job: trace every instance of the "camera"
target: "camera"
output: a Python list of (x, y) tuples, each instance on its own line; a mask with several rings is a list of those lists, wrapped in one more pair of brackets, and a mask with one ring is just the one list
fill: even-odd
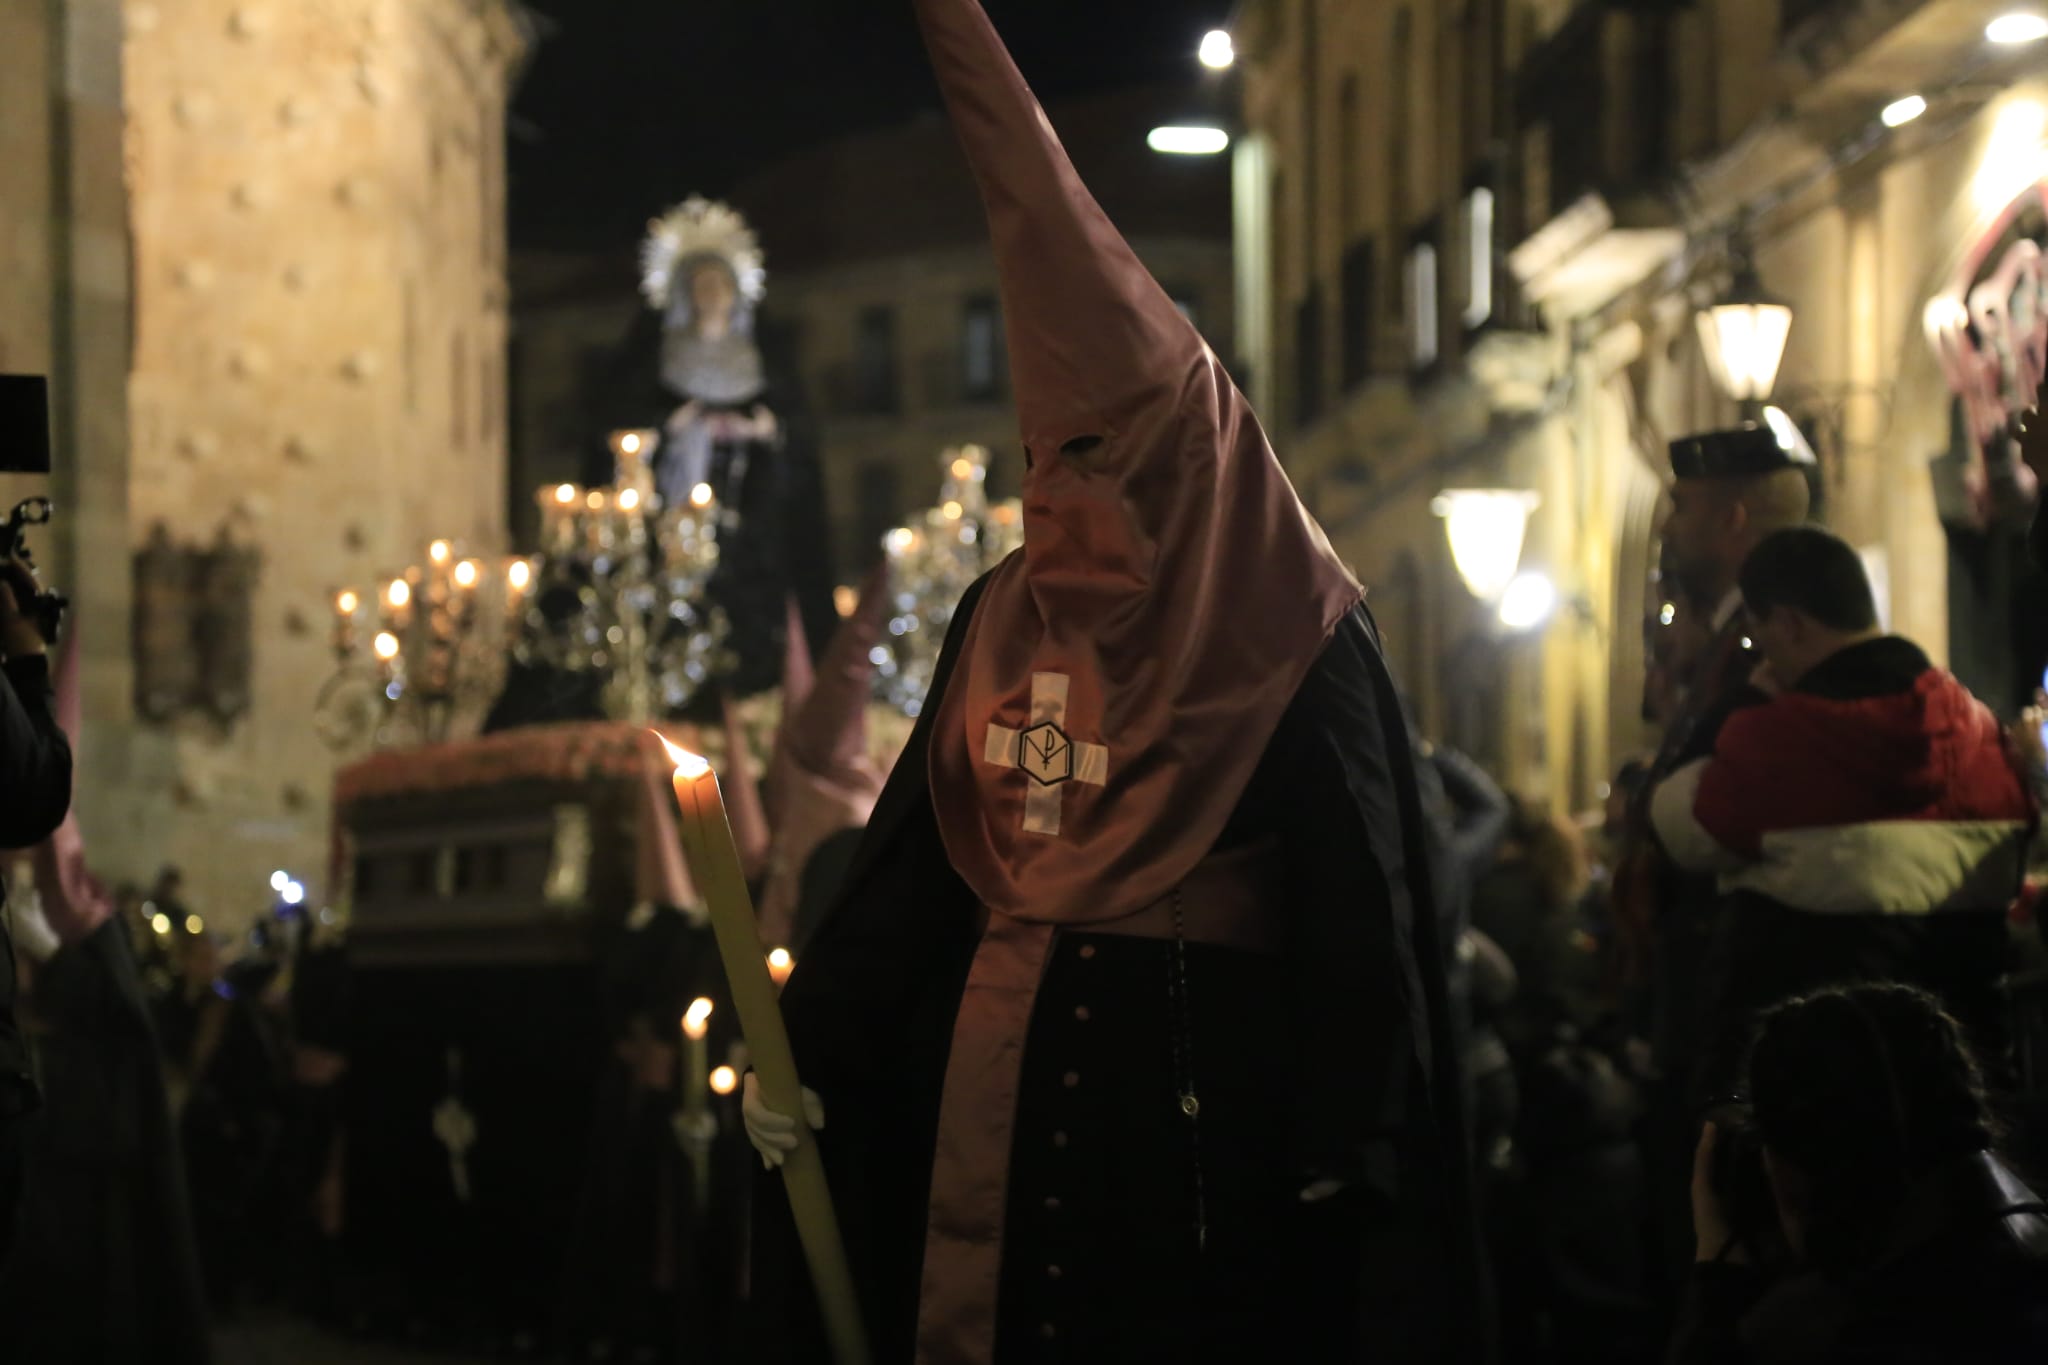
[[(0, 375), (0, 473), (50, 474), (51, 447), (47, 380), (39, 376)], [(55, 644), (69, 600), (60, 594), (40, 589), (27, 574), (8, 574), (6, 580), (22, 613), (31, 619), (45, 642)], [(0, 529), (0, 567), (17, 559), (33, 568), (34, 561), (25, 539), (26, 527), (48, 524), (53, 508), (50, 498), (37, 496), (25, 499), (16, 505)]]
[[(63, 617), (69, 606), (68, 597), (41, 588), (26, 574), (5, 574), (5, 581), (14, 594), (20, 611), (32, 620), (44, 641), (53, 645), (57, 642)], [(17, 559), (33, 568), (34, 561), (23, 534), (27, 526), (48, 524), (54, 506), (47, 497), (31, 497), (17, 504), (4, 524), (0, 524), (0, 567)]]
[(1779, 1264), (1787, 1256), (1776, 1201), (1765, 1164), (1763, 1144), (1746, 1101), (1730, 1098), (1712, 1102), (1701, 1117), (1716, 1127), (1716, 1139), (1708, 1179), (1720, 1202), (1735, 1244), (1742, 1246), (1761, 1265)]

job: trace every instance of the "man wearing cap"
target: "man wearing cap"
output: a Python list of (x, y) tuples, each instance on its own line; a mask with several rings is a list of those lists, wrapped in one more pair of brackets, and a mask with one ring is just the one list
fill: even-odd
[[(976, 0), (916, 0), (916, 14), (990, 219), (1025, 450), (1024, 543), (961, 601), (923, 716), (875, 809), (839, 900), (817, 932), (781, 999), (799, 1069), (820, 1104), (807, 1117), (770, 1114), (748, 1086), (749, 1135), (770, 1165), (792, 1146), (800, 1117), (816, 1124), (877, 1360), (966, 1365), (1029, 1361), (1476, 1360), (1474, 1236), (1421, 807), (1405, 722), (1361, 591), (1295, 495), (1242, 394), (1093, 200)], [(755, 1325), (802, 1336), (805, 1303), (778, 1181), (767, 1181), (756, 1212)], [(817, 1359), (801, 1342), (756, 1339), (751, 1359)]]
[(1712, 945), (1717, 892), (1714, 876), (1678, 869), (1658, 843), (1649, 814), (1656, 789), (1683, 766), (1710, 755), (1727, 716), (1764, 698), (1750, 680), (1761, 661), (1746, 639), (1738, 574), (1749, 552), (1772, 532), (1804, 523), (1809, 512), (1811, 451), (1789, 427), (1782, 437), (1769, 427), (1749, 424), (1672, 442), (1670, 509), (1662, 530), (1664, 558), (1686, 607), (1704, 617), (1713, 637), (1683, 684), (1682, 698), (1632, 810), (1614, 892), (1618, 927), (1642, 944), (1634, 981), (1654, 1071), (1645, 1130), (1653, 1187), (1660, 1191), (1659, 1239), (1680, 1269), (1693, 1253), (1686, 1179), (1695, 1136), (1693, 1111), (1703, 1097), (1693, 1092), (1700, 1051), (1701, 986)]

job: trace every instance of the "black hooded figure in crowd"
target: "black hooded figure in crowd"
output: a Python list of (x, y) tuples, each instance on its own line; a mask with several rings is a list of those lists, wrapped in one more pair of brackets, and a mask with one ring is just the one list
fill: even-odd
[[(927, 707), (876, 808), (838, 900), (809, 943), (781, 999), (799, 1071), (823, 1110), (820, 1140), (877, 1361), (964, 1365), (1041, 1360), (1477, 1360), (1483, 1336), (1466, 1160), (1422, 812), (1405, 721), (1362, 592), (1295, 495), (1240, 392), (1084, 188), (989, 20), (975, 0), (919, 0), (916, 11), (991, 218), (1027, 459), (1024, 544), (960, 602)], [(781, 1181), (765, 1177), (756, 1205), (752, 1360), (822, 1358)], [(796, 1143), (798, 1118), (767, 1111), (748, 1077), (747, 1126), (770, 1163)]]

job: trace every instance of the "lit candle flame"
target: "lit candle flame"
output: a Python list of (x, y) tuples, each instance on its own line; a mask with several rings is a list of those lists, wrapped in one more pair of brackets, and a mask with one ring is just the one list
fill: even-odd
[(963, 457), (957, 459), (952, 463), (951, 470), (952, 475), (955, 479), (964, 481), (971, 476), (973, 469), (972, 463), (967, 459)]
[(670, 742), (666, 737), (654, 732), (666, 751), (675, 768), (677, 775), (688, 780), (695, 780), (710, 772), (711, 766), (707, 760)]
[(700, 997), (692, 1002), (683, 1018), (682, 1026), (686, 1036), (692, 1040), (704, 1039), (708, 1030), (708, 1021), (713, 1011), (713, 1002), (709, 999)]
[(771, 977), (778, 987), (785, 985), (794, 969), (795, 962), (792, 954), (786, 948), (778, 947), (769, 952), (767, 959)]
[(574, 503), (578, 499), (579, 489), (573, 484), (564, 483), (558, 486), (555, 491), (555, 499), (557, 503), (566, 506)]
[(889, 532), (887, 539), (888, 548), (893, 552), (898, 553), (906, 552), (914, 545), (915, 535), (909, 528), (897, 528)]
[(430, 558), (435, 564), (445, 564), (453, 553), (449, 542), (445, 540), (435, 540), (430, 546), (429, 552)]
[(381, 660), (388, 662), (396, 658), (400, 652), (400, 642), (397, 636), (390, 632), (381, 632), (375, 637), (374, 648), (376, 656)]
[(151, 924), (153, 931), (159, 935), (168, 935), (172, 927), (170, 919), (166, 914), (159, 912), (152, 917)]
[(942, 507), (943, 515), (949, 520), (959, 520), (963, 514), (963, 506), (960, 502), (948, 500)]
[(715, 496), (713, 489), (708, 483), (700, 483), (695, 486), (690, 495), (690, 501), (692, 505), (700, 509), (709, 507), (713, 503)]
[(592, 510), (600, 510), (604, 507), (606, 499), (603, 490), (591, 490), (586, 496), (586, 506)]
[(195, 936), (202, 934), (205, 930), (205, 925), (202, 917), (193, 913), (186, 918), (185, 925), (187, 932)]
[(470, 588), (476, 585), (479, 575), (479, 568), (475, 561), (465, 560), (458, 564), (454, 571), (454, 578), (459, 587)]
[(709, 1086), (714, 1093), (724, 1097), (731, 1094), (738, 1088), (738, 1075), (733, 1067), (723, 1065), (714, 1069), (709, 1075)]
[(637, 455), (642, 448), (643, 443), (640, 435), (636, 432), (628, 432), (621, 438), (620, 447), (623, 452), (628, 455)]
[(411, 591), (409, 583), (403, 579), (395, 579), (389, 584), (386, 595), (389, 605), (395, 608), (404, 608), (411, 601)]
[(360, 599), (357, 593), (352, 590), (343, 590), (337, 597), (336, 603), (337, 611), (343, 615), (353, 615), (358, 609), (360, 605)]
[(623, 510), (628, 511), (634, 510), (639, 506), (640, 496), (638, 490), (629, 487), (620, 492), (617, 499), (619, 507)]
[(508, 567), (507, 573), (508, 583), (514, 592), (524, 592), (532, 583), (532, 567), (529, 561), (522, 559), (515, 559)]

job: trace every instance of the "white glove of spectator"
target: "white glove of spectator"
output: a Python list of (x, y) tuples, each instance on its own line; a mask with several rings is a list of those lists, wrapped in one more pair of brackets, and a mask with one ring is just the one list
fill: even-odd
[[(780, 1167), (799, 1144), (797, 1120), (769, 1109), (761, 1098), (757, 1076), (751, 1070), (744, 1078), (742, 1110), (744, 1124), (750, 1141), (760, 1155), (765, 1168)], [(821, 1098), (806, 1086), (802, 1092), (805, 1120), (812, 1131), (821, 1130), (825, 1125), (825, 1116)]]

